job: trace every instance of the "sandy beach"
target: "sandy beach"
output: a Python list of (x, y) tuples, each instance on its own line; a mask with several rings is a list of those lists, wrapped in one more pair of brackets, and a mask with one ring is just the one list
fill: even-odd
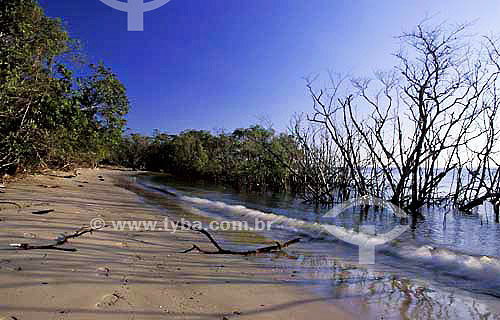
[(29, 176), (19, 181), (8, 184), (0, 196), (0, 201), (16, 202), (21, 208), (6, 203), (0, 204), (0, 319), (157, 319), (161, 318), (198, 319), (342, 319), (353, 318), (349, 314), (327, 299), (313, 294), (307, 288), (303, 288), (287, 273), (270, 267), (264, 268), (251, 257), (219, 255), (206, 255), (194, 252), (180, 253), (195, 243), (210, 248), (204, 236), (192, 231), (163, 232), (119, 231), (109, 227), (70, 240), (62, 248), (76, 248), (75, 252), (56, 250), (19, 250), (8, 246), (15, 243), (48, 244), (63, 233), (72, 234), (95, 218), (106, 220), (162, 220), (164, 216), (160, 210), (145, 203), (139, 195), (118, 185), (133, 172), (104, 169), (82, 169), (77, 177), (64, 178), (68, 173), (56, 172), (45, 175)]

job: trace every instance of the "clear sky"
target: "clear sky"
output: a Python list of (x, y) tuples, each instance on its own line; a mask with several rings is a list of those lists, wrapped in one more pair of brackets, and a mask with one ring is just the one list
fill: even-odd
[(366, 76), (377, 70), (391, 66), (394, 61), (390, 54), (400, 46), (394, 36), (411, 29), (426, 16), (434, 16), (434, 21), (456, 23), (475, 20), (474, 32), (500, 35), (500, 1), (467, 0), (371, 1), (299, 0), (172, 0), (161, 8), (145, 13), (144, 32), (127, 32), (127, 14), (109, 7), (98, 0), (39, 0), (49, 15), (63, 18), (71, 35), (81, 40), (90, 60), (94, 62), (101, 60), (115, 71), (126, 86), (132, 105), (127, 124), (133, 131), (149, 134), (155, 129), (175, 133), (190, 128), (210, 130), (224, 128), (228, 130), (257, 123), (263, 117), (269, 119), (279, 131), (285, 129), (293, 113), (311, 111), (311, 103), (302, 78), (329, 70)]

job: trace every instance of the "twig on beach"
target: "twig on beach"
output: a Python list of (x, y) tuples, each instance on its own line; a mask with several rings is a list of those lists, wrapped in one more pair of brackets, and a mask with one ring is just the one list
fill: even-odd
[(38, 185), (39, 187), (50, 188), (59, 188), (59, 186), (57, 185), (49, 185), (42, 184)]
[(65, 175), (49, 174), (47, 176), (59, 178), (71, 179), (77, 177), (78, 177), (79, 174), (75, 173), (73, 174)]
[(53, 209), (47, 209), (49, 210), (45, 210), (35, 211), (31, 213), (37, 215), (42, 215), (56, 211)]
[(62, 235), (54, 240), (55, 242), (51, 244), (41, 245), (33, 245), (25, 243), (17, 244), (11, 244), (10, 247), (15, 247), (22, 250), (45, 250), (50, 249), (55, 250), (70, 251), (74, 252), (78, 250), (74, 248), (60, 248), (59, 246), (66, 244), (68, 240), (76, 238), (88, 233), (99, 230), (105, 227), (98, 228), (94, 228), (87, 226), (81, 228), (73, 234), (67, 235)]
[(283, 243), (275, 242), (277, 244), (269, 246), (247, 251), (238, 251), (228, 250), (221, 247), (214, 238), (207, 230), (200, 228), (195, 227), (189, 224), (180, 222), (174, 221), (175, 224), (203, 234), (204, 234), (218, 251), (209, 251), (202, 249), (195, 244), (193, 244), (191, 248), (181, 252), (186, 253), (196, 250), (199, 252), (206, 254), (220, 254), (243, 255), (253, 255), (257, 254), (264, 253), (278, 252), (287, 247), (298, 242), (300, 242), (301, 238), (296, 238)]

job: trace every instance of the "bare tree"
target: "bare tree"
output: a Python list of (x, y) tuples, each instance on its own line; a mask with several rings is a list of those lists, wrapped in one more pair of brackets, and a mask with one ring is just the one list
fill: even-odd
[(349, 198), (349, 180), (341, 154), (340, 150), (325, 131), (323, 127), (318, 126), (311, 124), (303, 126), (303, 116), (296, 116), (292, 121), (290, 128), (291, 133), (295, 140), (296, 144), (300, 151), (299, 157), (295, 159), (294, 164), (297, 175), (303, 188), (302, 196), (306, 202), (319, 203), (332, 203)]
[(485, 64), (487, 71), (491, 76), (484, 91), (482, 99), (482, 103), (484, 110), (477, 124), (478, 131), (482, 133), (481, 139), (476, 143), (467, 145), (465, 151), (460, 159), (460, 167), (455, 176), (454, 191), (452, 198), (460, 210), (468, 211), (481, 204), (485, 201), (489, 201), (493, 204), (496, 217), (496, 223), (500, 222), (499, 205), (500, 207), (500, 180), (499, 161), (500, 147), (498, 142), (500, 137), (499, 116), (499, 102), (498, 83), (500, 72), (500, 54), (497, 48), (496, 42), (491, 38), (485, 37), (486, 41), (484, 47), (487, 53)]
[[(486, 54), (484, 48), (473, 47), (466, 33), (467, 25), (459, 25), (449, 29), (442, 25), (432, 27), (423, 22), (414, 31), (401, 35), (402, 49), (395, 56), (399, 62), (391, 71), (376, 73), (374, 79), (353, 78), (348, 81), (332, 81), (332, 89), (314, 90), (312, 81), (308, 81), (307, 85), (312, 98), (314, 111), (309, 120), (323, 127), (340, 152), (344, 167), (352, 182), (353, 194), (369, 194), (384, 198), (417, 214), (420, 207), (451, 201), (465, 210), (485, 200), (498, 199), (498, 166), (494, 159), (499, 132), (495, 127), (497, 112), (497, 88), (499, 55), (493, 40), (489, 39)], [(450, 176), (454, 177), (453, 193), (444, 190)], [(472, 175), (465, 182), (462, 178), (465, 169)]]

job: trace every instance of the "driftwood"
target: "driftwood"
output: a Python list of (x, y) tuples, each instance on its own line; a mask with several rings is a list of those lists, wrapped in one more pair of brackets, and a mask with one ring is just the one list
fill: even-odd
[(213, 245), (218, 251), (209, 251), (202, 249), (195, 244), (193, 244), (191, 248), (181, 252), (186, 253), (196, 250), (204, 254), (219, 254), (242, 255), (254, 255), (264, 253), (278, 252), (287, 247), (298, 242), (300, 242), (301, 238), (296, 238), (283, 243), (275, 242), (277, 244), (269, 246), (247, 251), (237, 251), (229, 250), (222, 248), (208, 231), (204, 229), (198, 228), (186, 223), (182, 223), (174, 221), (176, 225), (201, 233), (206, 236)]
[(50, 188), (59, 188), (59, 186), (57, 185), (49, 185), (42, 184), (38, 185), (39, 187)]
[[(209, 232), (204, 229), (197, 228), (191, 225), (184, 223), (183, 223), (174, 220), (174, 224), (203, 234), (207, 237), (212, 244), (218, 251), (210, 251), (204, 250), (199, 247), (195, 244), (192, 245), (192, 247), (182, 252), (183, 253), (187, 253), (196, 250), (199, 252), (206, 254), (221, 254), (244, 255), (253, 255), (263, 253), (278, 252), (287, 247), (295, 243), (300, 242), (301, 238), (296, 238), (283, 243), (275, 242), (277, 244), (274, 245), (247, 251), (238, 251), (228, 250), (221, 247)], [(178, 195), (165, 189), (147, 185), (147, 187), (153, 190), (175, 197)]]
[[(222, 248), (210, 233), (204, 229), (198, 228), (186, 223), (182, 223), (174, 221), (176, 225), (204, 234), (217, 250), (215, 251), (209, 251), (202, 249), (195, 244), (191, 248), (181, 252), (182, 253), (187, 253), (196, 250), (204, 254), (219, 254), (242, 255), (246, 256), (264, 253), (280, 252), (283, 249), (293, 244), (300, 242), (301, 238), (296, 238), (283, 243), (275, 242), (275, 245), (268, 246), (252, 250), (244, 251), (235, 251)], [(42, 245), (34, 245), (26, 243), (12, 244), (9, 246), (24, 250), (54, 250), (69, 251), (73, 252), (78, 250), (74, 248), (62, 248), (60, 247), (68, 242), (68, 240), (76, 238), (88, 233), (99, 230), (105, 227), (98, 228), (94, 228), (86, 226), (81, 228), (73, 234), (67, 235), (62, 235), (54, 240), (54, 243)]]
[(76, 177), (79, 176), (74, 174), (72, 175), (63, 175), (65, 176), (53, 174), (48, 174), (50, 175), (46, 175), (48, 176), (60, 178), (71, 179)]
[(49, 210), (45, 210), (35, 211), (31, 213), (37, 215), (42, 215), (56, 211), (53, 209), (47, 209)]
[(33, 245), (25, 243), (17, 244), (12, 244), (9, 246), (24, 250), (48, 250), (52, 249), (53, 250), (69, 251), (73, 252), (78, 250), (74, 248), (59, 248), (68, 242), (68, 240), (76, 238), (81, 236), (87, 233), (91, 233), (105, 227), (99, 228), (94, 228), (86, 226), (81, 228), (73, 234), (67, 235), (62, 235), (54, 240), (54, 243), (43, 245)]

